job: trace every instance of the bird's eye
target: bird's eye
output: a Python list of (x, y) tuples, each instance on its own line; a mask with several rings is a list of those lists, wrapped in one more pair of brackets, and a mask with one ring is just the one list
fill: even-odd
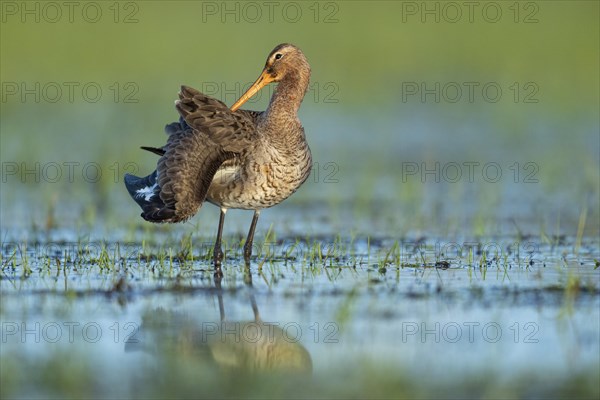
[(275, 56), (275, 60), (278, 60), (282, 58), (283, 54), (279, 53), (278, 52)]

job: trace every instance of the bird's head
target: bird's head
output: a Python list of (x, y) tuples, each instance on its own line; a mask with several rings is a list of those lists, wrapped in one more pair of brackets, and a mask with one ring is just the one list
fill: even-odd
[(310, 74), (310, 67), (306, 58), (299, 48), (291, 44), (280, 44), (272, 50), (267, 58), (264, 69), (258, 79), (252, 85), (235, 103), (231, 108), (232, 111), (236, 111), (247, 101), (265, 86), (273, 82), (280, 82), (292, 78), (304, 77), (308, 78)]

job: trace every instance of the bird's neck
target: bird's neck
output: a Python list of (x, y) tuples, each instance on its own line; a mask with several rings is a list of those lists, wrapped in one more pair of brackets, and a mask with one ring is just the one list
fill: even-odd
[(294, 74), (288, 76), (278, 84), (270, 101), (267, 111), (268, 118), (278, 119), (284, 117), (296, 116), (308, 87), (309, 79), (308, 77), (301, 74)]

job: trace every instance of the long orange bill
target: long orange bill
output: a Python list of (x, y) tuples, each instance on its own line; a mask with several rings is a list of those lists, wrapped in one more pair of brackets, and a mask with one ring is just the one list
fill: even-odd
[(274, 78), (264, 69), (259, 77), (245, 93), (231, 106), (231, 111), (235, 112), (237, 110), (247, 101), (257, 93), (265, 86), (274, 81)]

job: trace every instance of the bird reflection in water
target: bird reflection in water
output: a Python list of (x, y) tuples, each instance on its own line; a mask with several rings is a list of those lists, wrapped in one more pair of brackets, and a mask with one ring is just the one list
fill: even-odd
[[(125, 350), (129, 352), (139, 350), (152, 354), (168, 354), (179, 359), (203, 363), (210, 367), (215, 365), (223, 369), (235, 371), (239, 370), (246, 373), (277, 372), (309, 375), (312, 371), (312, 360), (307, 350), (293, 335), (289, 335), (276, 324), (262, 321), (253, 293), (249, 295), (254, 317), (254, 321), (230, 321), (226, 319), (224, 302), (220, 279), (215, 279), (215, 294), (219, 302), (220, 320), (207, 322), (198, 321), (181, 312), (166, 310), (160, 307), (145, 314), (139, 331), (126, 342)], [(246, 278), (246, 283), (252, 291), (250, 274)]]

